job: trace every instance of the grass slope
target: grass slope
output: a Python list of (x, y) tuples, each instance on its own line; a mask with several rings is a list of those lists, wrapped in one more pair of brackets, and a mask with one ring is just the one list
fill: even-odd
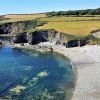
[(95, 30), (100, 29), (100, 18), (99, 16), (97, 17), (56, 17), (42, 18), (39, 20), (48, 22), (48, 24), (46, 24), (43, 26), (38, 27), (38, 29), (54, 29), (60, 32), (62, 32), (74, 35), (80, 35), (84, 36), (89, 35), (91, 31)]
[[(98, 16), (91, 17), (93, 16), (84, 16), (78, 17), (80, 16), (76, 17), (78, 16), (71, 17), (73, 16), (65, 17), (67, 16), (61, 16), (47, 17), (46, 14), (20, 14), (16, 15), (8, 15), (2, 16), (6, 18), (5, 20), (1, 21), (0, 20), (0, 24), (3, 23), (15, 22), (26, 21), (31, 20), (29, 21), (36, 19), (40, 22), (46, 22), (47, 24), (37, 27), (37, 29), (54, 29), (60, 32), (69, 34), (74, 35), (83, 36), (87, 36), (89, 35), (91, 31), (100, 29), (100, 18), (99, 14)], [(30, 29), (26, 29), (29, 31), (33, 31), (33, 29), (29, 28)], [(32, 28), (32, 26), (29, 22), (30, 25), (29, 26), (31, 25)]]
[(0, 23), (4, 23), (15, 22), (21, 21), (34, 20), (34, 19), (46, 17), (46, 14), (18, 14), (14, 15), (6, 15), (2, 17), (5, 17), (7, 20), (0, 21)]

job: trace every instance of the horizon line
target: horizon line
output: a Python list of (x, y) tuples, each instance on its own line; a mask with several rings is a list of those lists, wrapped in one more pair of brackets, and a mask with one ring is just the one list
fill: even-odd
[[(44, 14), (49, 12), (53, 12), (53, 9), (52, 11), (42, 12), (43, 11), (39, 12), (35, 12), (25, 13), (10, 13), (4, 14), (0, 14), (0, 16), (11, 15), (27, 15), (40, 14)], [(100, 7), (96, 7), (94, 8), (89, 8), (79, 9), (75, 9), (63, 10), (54, 10), (54, 12), (64, 11), (68, 11), (81, 10), (85, 10), (92, 9), (96, 9), (100, 8)]]

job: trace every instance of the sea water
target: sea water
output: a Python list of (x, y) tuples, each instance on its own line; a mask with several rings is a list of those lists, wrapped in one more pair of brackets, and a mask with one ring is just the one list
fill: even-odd
[(9, 47), (2, 47), (4, 48), (0, 48), (0, 100), (6, 99), (7, 100), (69, 100), (71, 99), (74, 88), (75, 75), (74, 74), (71, 63), (70, 62), (66, 57), (62, 56), (57, 53), (51, 52), (44, 53), (34, 52), (23, 50), (17, 49), (13, 49)]

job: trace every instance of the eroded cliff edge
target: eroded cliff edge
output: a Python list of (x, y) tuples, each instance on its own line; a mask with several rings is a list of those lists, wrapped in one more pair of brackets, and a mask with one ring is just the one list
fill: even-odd
[(39, 21), (35, 20), (31, 20), (33, 21), (16, 22), (12, 23), (1, 24), (0, 27), (0, 34), (4, 34), (12, 36), (12, 38), (11, 42), (20, 44), (21, 43), (29, 43), (31, 45), (35, 45), (42, 42), (49, 42), (54, 43), (58, 45), (58, 44), (68, 47), (72, 47), (83, 46), (89, 42), (85, 39), (87, 38), (84, 39), (77, 36), (75, 36), (59, 32), (53, 29), (43, 30), (39, 30), (35, 28), (38, 26), (43, 25), (46, 23), (44, 22)]

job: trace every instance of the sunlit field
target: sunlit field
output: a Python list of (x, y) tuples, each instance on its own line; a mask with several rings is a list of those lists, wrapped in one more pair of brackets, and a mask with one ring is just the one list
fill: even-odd
[(54, 29), (60, 32), (62, 32), (75, 35), (84, 35), (82, 36), (90, 34), (91, 31), (95, 30), (100, 29), (100, 17), (52, 17), (50, 18), (42, 18), (39, 20), (44, 21), (48, 21), (46, 22), (48, 23), (43, 26), (38, 27), (38, 29)]
[(91, 17), (92, 16), (88, 17), (74, 17), (70, 16), (70, 17), (59, 16), (55, 17), (57, 16), (53, 17), (43, 18), (39, 19), (42, 21), (53, 22), (63, 22), (67, 21), (65, 22), (74, 21), (87, 21), (100, 20), (100, 16), (98, 15), (99, 16)]
[(90, 34), (91, 31), (100, 29), (100, 18), (99, 14), (98, 16), (95, 15), (94, 17), (90, 16), (86, 17), (88, 16), (76, 17), (77, 16), (72, 17), (72, 16), (67, 17), (63, 16), (47, 17), (47, 15), (45, 14), (21, 14), (17, 15), (7, 15), (3, 16), (7, 19), (6, 20), (0, 21), (0, 23), (6, 23), (10, 22), (25, 21), (29, 20), (38, 19), (39, 21), (46, 22), (48, 23), (43, 26), (37, 27), (37, 29), (54, 29), (60, 32), (63, 32), (68, 34), (77, 35), (85, 36), (89, 34)]
[(46, 17), (46, 14), (20, 14), (16, 15), (7, 15), (3, 16), (8, 20), (0, 21), (2, 23), (4, 23), (7, 22), (5, 23), (9, 22), (13, 22), (22, 21), (33, 20), (34, 19)]

